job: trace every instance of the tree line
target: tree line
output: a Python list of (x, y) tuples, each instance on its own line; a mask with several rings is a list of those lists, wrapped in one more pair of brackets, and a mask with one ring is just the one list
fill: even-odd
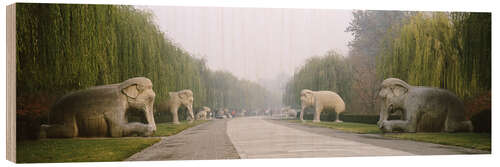
[(239, 79), (230, 73), (210, 70), (207, 66), (204, 59), (196, 58), (177, 45), (162, 32), (153, 20), (153, 16), (150, 12), (122, 5), (46, 4), (38, 4), (20, 3), (16, 5), (17, 71), (17, 115), (44, 115), (57, 98), (69, 92), (99, 85), (118, 83), (133, 77), (142, 76), (151, 79), (156, 96), (155, 105), (167, 99), (169, 91), (176, 91), (184, 89), (191, 89), (195, 97), (194, 106), (195, 111), (204, 106), (215, 108), (251, 109), (266, 108), (273, 97), (266, 89), (251, 81)]
[[(358, 114), (377, 114), (377, 91), (382, 80), (391, 77), (399, 78), (413, 85), (437, 87), (447, 89), (455, 93), (468, 104), (479, 100), (484, 101), (484, 97), (491, 94), (491, 13), (443, 12), (417, 12), (353, 10), (353, 18), (345, 31), (351, 33), (354, 37), (349, 43), (349, 55), (345, 56), (330, 52), (321, 57), (315, 57), (308, 60), (293, 76), (286, 86), (286, 91), (283, 97), (283, 103), (296, 108), (300, 108), (299, 94), (301, 89), (322, 90), (329, 90), (339, 93), (346, 103), (348, 112)], [(491, 107), (491, 102), (487, 106)]]

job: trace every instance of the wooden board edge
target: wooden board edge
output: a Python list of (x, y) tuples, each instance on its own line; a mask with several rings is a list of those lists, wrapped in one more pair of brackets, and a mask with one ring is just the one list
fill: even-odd
[(6, 107), (7, 120), (6, 139), (6, 156), (7, 160), (16, 163), (16, 4), (12, 4), (7, 6), (6, 11), (6, 46), (6, 56), (7, 60), (6, 62), (7, 70), (6, 68), (7, 84), (6, 97), (7, 102)]

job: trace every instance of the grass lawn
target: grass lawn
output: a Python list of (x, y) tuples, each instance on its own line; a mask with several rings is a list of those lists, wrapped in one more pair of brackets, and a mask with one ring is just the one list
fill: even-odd
[(427, 142), (442, 144), (447, 145), (451, 145), (477, 149), (491, 151), (491, 134), (487, 133), (400, 133), (396, 134), (397, 133), (387, 134), (383, 136), (395, 138)]
[(188, 128), (198, 125), (208, 121), (196, 121), (190, 124), (184, 121), (177, 125), (170, 123), (163, 123), (157, 124), (157, 130), (154, 135), (154, 137), (141, 137), (119, 138), (85, 138), (63, 139), (44, 139), (29, 141), (17, 141), (16, 158), (18, 163), (38, 163), (61, 162), (94, 162), (117, 161), (121, 161), (161, 140), (160, 136), (168, 136), (176, 134)]
[[(316, 126), (330, 128), (354, 133), (367, 134), (372, 134), (379, 133), (386, 137), (401, 139), (418, 141), (434, 143), (447, 145), (451, 145), (477, 149), (483, 150), (487, 150), (491, 151), (491, 134), (485, 133), (387, 133), (383, 134), (375, 124), (369, 124), (346, 122), (339, 123), (335, 122), (326, 122), (314, 123), (310, 120), (306, 120), (303, 124), (310, 126)], [(301, 120), (285, 120), (293, 123), (301, 123)]]
[(31, 141), (22, 141), (17, 143), (16, 154), (17, 163), (36, 163), (59, 162), (87, 162), (110, 161), (119, 161), (123, 160), (137, 152), (161, 140), (160, 138), (154, 137), (149, 137), (145, 138), (108, 138), (86, 139), (79, 138), (77, 139), (43, 139)]

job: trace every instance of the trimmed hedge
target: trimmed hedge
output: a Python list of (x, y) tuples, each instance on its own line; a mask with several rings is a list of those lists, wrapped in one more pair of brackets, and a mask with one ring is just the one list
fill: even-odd
[[(377, 123), (379, 119), (379, 115), (363, 115), (345, 114), (341, 113), (339, 116), (340, 120), (346, 122), (353, 122), (369, 124), (375, 124)], [(336, 116), (336, 112), (326, 111), (325, 111), (321, 113), (320, 118), (321, 121), (335, 121)], [(307, 110), (304, 114), (304, 120), (312, 120), (313, 118), (313, 112), (309, 112)], [(388, 120), (400, 119), (400, 115), (391, 115)], [(297, 119), (299, 119), (300, 115), (300, 111), (297, 114)]]

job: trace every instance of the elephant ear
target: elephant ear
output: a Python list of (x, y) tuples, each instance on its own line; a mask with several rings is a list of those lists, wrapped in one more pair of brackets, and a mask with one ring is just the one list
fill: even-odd
[(398, 85), (394, 86), (392, 90), (395, 96), (400, 96), (406, 94), (406, 92), (409, 90), (401, 86), (396, 86)]
[(310, 97), (308, 96), (312, 94), (312, 91), (307, 89), (303, 89), (301, 92), (301, 96), (303, 96)]
[(405, 82), (399, 79), (393, 78), (391, 78), (391, 89), (395, 96), (400, 96), (406, 94), (409, 88), (409, 85)]
[(134, 98), (136, 98), (139, 94), (140, 93), (138, 87), (138, 85), (136, 84), (132, 84), (134, 85), (131, 85), (122, 89), (122, 92), (129, 97)]

